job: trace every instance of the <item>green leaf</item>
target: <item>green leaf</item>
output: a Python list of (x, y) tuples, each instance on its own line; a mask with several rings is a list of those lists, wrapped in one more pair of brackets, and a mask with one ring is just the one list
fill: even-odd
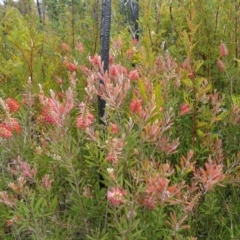
[(191, 79), (187, 78), (183, 79), (182, 78), (182, 82), (186, 87), (193, 88), (193, 81), (192, 83)]
[(138, 85), (141, 95), (145, 102), (146, 101), (147, 101), (148, 98), (147, 97), (146, 90), (143, 82), (142, 79), (138, 79)]

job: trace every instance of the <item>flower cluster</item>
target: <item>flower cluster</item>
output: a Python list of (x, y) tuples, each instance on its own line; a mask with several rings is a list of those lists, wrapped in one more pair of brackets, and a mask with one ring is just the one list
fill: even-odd
[(224, 57), (228, 56), (229, 52), (227, 46), (223, 43), (222, 42), (219, 46), (219, 50), (220, 58), (217, 59), (217, 65), (218, 67), (220, 72), (224, 72), (226, 68), (225, 63), (224, 65), (223, 58), (226, 58)]
[(203, 191), (206, 192), (212, 189), (214, 185), (219, 185), (221, 181), (225, 178), (225, 176), (223, 172), (223, 164), (218, 164), (213, 162), (211, 158), (209, 156), (208, 160), (209, 161), (205, 163), (205, 169), (201, 167), (198, 169), (194, 170), (194, 177), (200, 182), (200, 186)]
[(0, 99), (0, 103), (5, 113), (4, 119), (0, 122), (0, 137), (5, 138), (5, 139), (9, 138), (15, 133), (19, 134), (21, 131), (21, 127), (17, 120), (17, 119), (12, 117), (12, 114), (17, 113), (20, 107), (19, 103), (14, 99), (13, 98), (9, 98), (4, 101), (3, 99)]
[(115, 166), (117, 164), (122, 153), (123, 148), (125, 145), (125, 135), (122, 135), (121, 138), (112, 138), (106, 141), (107, 146), (106, 147), (108, 151), (106, 158), (106, 159), (108, 162), (112, 162)]
[(83, 102), (79, 104), (80, 114), (77, 118), (77, 125), (76, 123), (77, 128), (81, 129), (85, 129), (92, 125), (94, 121), (94, 115), (91, 113), (90, 112), (88, 108), (85, 103), (83, 103)]
[(44, 122), (61, 127), (64, 125), (66, 116), (72, 109), (74, 105), (73, 94), (71, 87), (67, 89), (63, 102), (60, 103), (57, 99), (57, 97), (54, 91), (50, 90), (50, 93), (51, 97), (46, 97), (43, 92), (40, 85), (41, 94), (40, 97), (40, 103), (43, 105), (42, 110), (40, 118)]
[(15, 175), (19, 175), (24, 178), (27, 179), (34, 179), (37, 173), (37, 169), (36, 167), (32, 168), (31, 167), (28, 162), (23, 161), (21, 157), (19, 155), (18, 158), (15, 160), (13, 161), (10, 171)]
[(107, 193), (107, 198), (111, 205), (112, 204), (114, 206), (118, 206), (124, 203), (125, 203), (125, 201), (124, 197), (125, 197), (127, 193), (125, 189), (118, 187), (114, 187), (116, 188), (110, 188)]

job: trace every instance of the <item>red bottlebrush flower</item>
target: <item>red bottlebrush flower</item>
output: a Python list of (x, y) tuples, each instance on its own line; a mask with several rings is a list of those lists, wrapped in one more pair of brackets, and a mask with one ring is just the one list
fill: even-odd
[(116, 65), (112, 65), (109, 70), (110, 76), (115, 77), (117, 77), (119, 74), (118, 66)]
[(59, 121), (59, 117), (56, 112), (53, 111), (49, 109), (45, 108), (44, 108), (41, 114), (41, 117), (42, 115), (44, 121), (53, 125), (58, 123)]
[(100, 56), (96, 55), (92, 57), (89, 57), (89, 59), (92, 65), (95, 66), (100, 66), (101, 62), (101, 60)]
[(132, 70), (131, 72), (130, 70), (129, 76), (128, 76), (130, 80), (138, 80), (139, 76), (139, 72), (136, 70)]
[(142, 100), (140, 100), (132, 99), (131, 103), (130, 104), (130, 110), (134, 113), (140, 113), (142, 110)]
[(112, 152), (110, 153), (106, 156), (106, 160), (107, 162), (111, 162), (115, 165), (117, 165), (117, 164), (119, 160), (117, 153)]
[(124, 196), (126, 195), (127, 191), (119, 187), (115, 187), (117, 188), (112, 188), (108, 190), (107, 195), (107, 197), (110, 203), (114, 206), (118, 206), (124, 203), (125, 201)]
[(149, 196), (145, 198), (143, 204), (141, 205), (144, 205), (147, 209), (151, 210), (155, 209), (157, 204), (156, 199)]
[(62, 50), (63, 50), (67, 52), (70, 51), (70, 47), (67, 43), (63, 43), (61, 44)]
[(187, 114), (190, 110), (190, 106), (186, 103), (184, 103), (181, 107), (181, 109), (180, 114), (183, 115)]
[(219, 47), (220, 56), (223, 57), (227, 56), (229, 53), (229, 52), (225, 44), (223, 43), (221, 43)]
[(222, 60), (218, 59), (217, 62), (218, 68), (220, 72), (224, 72), (225, 70), (225, 66)]
[(66, 66), (69, 71), (74, 72), (77, 70), (77, 65), (73, 63), (66, 63)]
[(12, 131), (16, 131), (18, 133), (22, 132), (21, 131), (21, 127), (15, 118), (11, 118), (8, 122), (5, 123), (8, 129), (8, 130)]
[(5, 124), (1, 124), (0, 127), (0, 137), (7, 139), (11, 137), (12, 135), (12, 134), (11, 130), (6, 127)]
[(8, 98), (7, 100), (6, 98), (6, 103), (11, 113), (15, 113), (19, 110), (20, 106), (18, 102), (14, 99), (12, 98)]
[(91, 113), (87, 113), (89, 114), (84, 114), (80, 115), (77, 119), (77, 128), (84, 129), (88, 127), (93, 123), (94, 117)]
[(115, 134), (118, 133), (118, 128), (117, 124), (110, 123), (111, 127), (111, 132)]

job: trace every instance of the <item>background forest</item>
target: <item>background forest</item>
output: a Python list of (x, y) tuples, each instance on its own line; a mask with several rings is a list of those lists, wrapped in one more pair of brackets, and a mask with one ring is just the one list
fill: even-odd
[[(76, 0), (25, 0), (13, 1), (5, 0), (0, 5), (0, 199), (0, 239), (43, 240), (67, 239), (110, 240), (120, 239), (131, 240), (141, 239), (162, 240), (217, 240), (240, 239), (240, 169), (240, 81), (239, 77), (240, 51), (240, 0)], [(107, 2), (111, 4), (111, 19), (109, 65), (101, 59), (103, 4)], [(104, 113), (98, 107), (101, 100), (105, 103)]]

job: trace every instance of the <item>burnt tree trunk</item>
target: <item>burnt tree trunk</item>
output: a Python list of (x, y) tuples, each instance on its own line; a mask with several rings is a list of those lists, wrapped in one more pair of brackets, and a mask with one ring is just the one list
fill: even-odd
[[(111, 0), (102, 0), (102, 13), (101, 32), (101, 60), (104, 64), (104, 72), (108, 71), (109, 69), (109, 51), (110, 39), (111, 19)], [(103, 123), (102, 120), (101, 120), (104, 115), (106, 102), (99, 96), (98, 99), (98, 105), (99, 113), (100, 123)], [(99, 80), (99, 85), (104, 84), (102, 80)]]
[(130, 7), (132, 20), (134, 27), (134, 39), (139, 40), (139, 27), (138, 23), (139, 15), (139, 7), (138, 0), (131, 0), (130, 3)]

